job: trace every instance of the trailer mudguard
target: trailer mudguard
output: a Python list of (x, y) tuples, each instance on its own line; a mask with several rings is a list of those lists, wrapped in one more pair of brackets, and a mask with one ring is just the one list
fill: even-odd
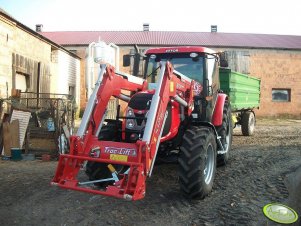
[(215, 126), (221, 126), (222, 124), (223, 116), (224, 104), (227, 99), (227, 95), (222, 93), (219, 93), (217, 97), (217, 98), (214, 110), (212, 117), (212, 124)]

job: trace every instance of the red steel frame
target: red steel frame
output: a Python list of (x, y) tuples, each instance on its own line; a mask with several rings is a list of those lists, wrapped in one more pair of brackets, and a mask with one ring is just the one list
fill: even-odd
[[(60, 155), (58, 165), (52, 184), (63, 188), (70, 189), (97, 194), (132, 200), (136, 200), (144, 198), (145, 194), (145, 185), (146, 177), (150, 176), (153, 164), (154, 163), (164, 124), (168, 102), (176, 97), (180, 98), (186, 103), (185, 114), (190, 115), (193, 108), (193, 98), (194, 92), (188, 92), (194, 90), (195, 82), (190, 80), (186, 80), (174, 74), (171, 64), (168, 62), (161, 66), (162, 73), (161, 88), (153, 95), (158, 97), (157, 105), (153, 107), (155, 113), (152, 124), (145, 131), (146, 135), (135, 143), (130, 143), (106, 141), (98, 140), (97, 131), (98, 126), (101, 125), (109, 100), (112, 96), (116, 97), (120, 96), (122, 90), (127, 90), (136, 92), (146, 90), (147, 86), (146, 80), (141, 85), (130, 81), (127, 77), (116, 74), (113, 67), (107, 66), (99, 89), (97, 93), (96, 102), (84, 135), (82, 136), (71, 136), (70, 141), (70, 154)], [(119, 181), (116, 181), (113, 185), (109, 185), (105, 190), (95, 190), (89, 187), (81, 186), (77, 178), (78, 173), (85, 161), (90, 161), (116, 165), (120, 165), (129, 166), (129, 172), (119, 175)], [(129, 155), (124, 158), (112, 158), (117, 156), (104, 151), (112, 147), (117, 150), (134, 150), (135, 155)], [(91, 156), (91, 150), (99, 150), (99, 154), (95, 156)]]

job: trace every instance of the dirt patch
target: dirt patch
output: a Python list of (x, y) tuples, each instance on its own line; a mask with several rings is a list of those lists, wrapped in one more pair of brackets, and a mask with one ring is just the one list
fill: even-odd
[[(177, 172), (177, 165), (158, 165), (154, 167), (153, 175), (147, 182), (147, 189), (146, 198), (140, 201), (132, 202), (106, 197), (59, 189), (49, 185), (57, 163), (36, 161), (30, 162), (22, 161), (18, 162), (0, 161), (0, 222), (4, 225), (274, 225), (263, 216), (262, 211), (263, 206), (271, 202), (294, 203), (296, 197), (301, 197), (301, 191), (292, 187), (300, 181), (292, 179), (299, 176), (297, 168), (301, 166), (301, 121), (277, 120), (259, 120), (253, 137), (241, 137), (239, 128), (235, 129), (231, 154), (231, 160), (227, 166), (218, 168), (213, 192), (203, 200), (188, 200), (183, 197), (179, 190)], [(300, 205), (297, 204), (293, 207), (301, 215)]]

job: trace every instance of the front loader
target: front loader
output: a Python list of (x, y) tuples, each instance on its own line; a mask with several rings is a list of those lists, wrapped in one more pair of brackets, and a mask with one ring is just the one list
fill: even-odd
[[(146, 189), (146, 179), (151, 176), (156, 160), (179, 162), (179, 176), (180, 188), (188, 198), (203, 198), (211, 192), (217, 164), (224, 164), (228, 161), (232, 138), (231, 112), (227, 96), (219, 91), (218, 68), (218, 55), (209, 49), (201, 47), (170, 47), (166, 48), (151, 49), (146, 52), (145, 74), (143, 79), (130, 75), (115, 71), (112, 66), (103, 64), (96, 85), (87, 105), (82, 121), (76, 135), (70, 137), (70, 152), (60, 156), (58, 166), (52, 184), (64, 188), (121, 198), (128, 200), (136, 200), (144, 198)], [(120, 106), (116, 113), (116, 119), (105, 119), (109, 100), (114, 97), (127, 104), (124, 115), (120, 113)], [(84, 170), (89, 179), (84, 181), (77, 178), (80, 169)]]

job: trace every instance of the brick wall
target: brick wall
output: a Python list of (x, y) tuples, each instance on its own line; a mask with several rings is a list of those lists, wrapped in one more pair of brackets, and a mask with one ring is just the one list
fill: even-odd
[[(256, 116), (270, 116), (274, 117), (284, 115), (288, 115), (301, 117), (301, 93), (300, 89), (301, 85), (301, 51), (276, 50), (262, 49), (247, 49), (225, 48), (223, 49), (214, 49), (217, 51), (227, 51), (228, 53), (229, 66), (236, 71), (250, 75), (261, 79), (261, 89), (260, 108), (255, 110)], [(272, 89), (287, 89), (291, 90), (291, 100), (288, 102), (278, 102), (272, 101)]]
[[(261, 78), (261, 102), (260, 109), (257, 113), (257, 115), (264, 116), (273, 116), (286, 114), (298, 116), (301, 116), (301, 51), (261, 50), (263, 51), (252, 51), (250, 57), (250, 74), (255, 76)], [(285, 89), (291, 89), (291, 98), (290, 102), (272, 102), (272, 88)]]

